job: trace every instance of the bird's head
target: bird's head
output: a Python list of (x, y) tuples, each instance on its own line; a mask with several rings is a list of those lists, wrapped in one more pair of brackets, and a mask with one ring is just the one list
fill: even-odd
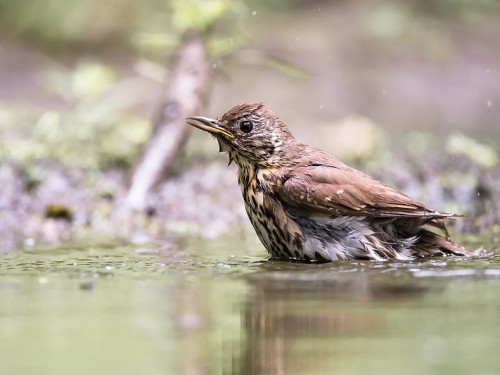
[(219, 119), (214, 119), (196, 116), (187, 118), (188, 124), (209, 132), (219, 141), (220, 151), (229, 152), (230, 162), (234, 160), (238, 163), (250, 163), (266, 168), (277, 166), (284, 161), (283, 156), (289, 144), (296, 142), (288, 129), (273, 111), (262, 103), (245, 104), (245, 103), (232, 108)]

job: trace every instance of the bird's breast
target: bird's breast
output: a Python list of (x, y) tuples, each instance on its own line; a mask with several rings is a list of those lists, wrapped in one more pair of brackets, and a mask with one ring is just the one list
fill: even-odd
[(273, 258), (287, 259), (302, 259), (302, 250), (304, 239), (301, 229), (297, 224), (285, 211), (280, 201), (274, 197), (270, 188), (270, 171), (260, 170), (256, 168), (244, 167), (240, 166), (239, 175), (239, 181), (241, 188), (247, 214), (259, 238), (268, 252)]

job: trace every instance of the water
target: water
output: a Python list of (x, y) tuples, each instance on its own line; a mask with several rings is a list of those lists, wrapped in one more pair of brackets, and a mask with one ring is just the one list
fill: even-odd
[(261, 248), (230, 251), (231, 244), (207, 244), (193, 244), (180, 251), (117, 244), (106, 246), (100, 245), (21, 251), (0, 255), (0, 374), (301, 374), (498, 374), (500, 370), (500, 256), (476, 259), (444, 258), (406, 262), (347, 262), (311, 265), (264, 261)]

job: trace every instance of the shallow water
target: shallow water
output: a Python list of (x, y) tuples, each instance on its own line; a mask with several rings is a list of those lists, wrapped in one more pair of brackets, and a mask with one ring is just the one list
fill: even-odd
[(266, 261), (260, 247), (235, 251), (227, 244), (190, 244), (182, 251), (119, 244), (24, 250), (0, 255), (0, 374), (368, 374), (497, 374), (500, 370), (500, 257), (496, 255), (477, 259), (444, 258), (406, 262), (344, 262), (329, 264), (295, 264)]

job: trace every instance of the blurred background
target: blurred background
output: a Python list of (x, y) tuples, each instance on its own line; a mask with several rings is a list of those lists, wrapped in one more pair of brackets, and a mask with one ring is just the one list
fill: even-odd
[[(498, 374), (500, 290), (500, 123), (500, 2), (496, 0), (106, 0), (0, 0), (0, 374), (291, 374)], [(185, 127), (179, 104), (194, 100), (189, 95), (172, 93), (172, 81), (183, 87), (178, 68), (185, 45), (199, 38), (202, 51), (193, 71), (209, 72), (191, 109), (197, 115), (220, 116), (233, 105), (248, 101), (264, 101), (277, 112), (299, 140), (321, 148), (436, 209), (467, 215), (449, 223), (453, 239), (471, 248), (498, 254), (475, 258), (448, 257), (384, 262), (357, 261), (311, 264), (266, 261), (266, 254), (246, 216), (234, 165), (227, 167), (227, 157), (218, 153), (218, 145), (208, 134)], [(133, 182), (159, 129), (181, 125), (184, 133), (166, 170), (142, 191), (144, 204), (141, 210), (125, 210)]]
[[(476, 196), (494, 196), (500, 141), (499, 115), (500, 3), (494, 0), (384, 1), (307, 0), (281, 1), (206, 0), (147, 0), (143, 1), (49, 0), (42, 2), (0, 0), (0, 176), (3, 182), (0, 214), (6, 218), (3, 225), (4, 239), (19, 231), (20, 237), (7, 243), (11, 246), (20, 238), (61, 237), (60, 222), (68, 222), (81, 233), (91, 227), (103, 233), (114, 230), (109, 222), (117, 197), (126, 190), (128, 176), (153, 133), (155, 116), (161, 111), (162, 97), (171, 76), (171, 58), (189, 34), (202, 36), (210, 69), (207, 93), (197, 115), (218, 116), (237, 103), (263, 100), (275, 110), (301, 140), (324, 149), (439, 209), (474, 213), (468, 231), (483, 223), (495, 223), (499, 218), (481, 215), (488, 211)], [(161, 185), (149, 199), (149, 214), (166, 218), (152, 229), (157, 232), (194, 233), (217, 237), (234, 219), (248, 230), (232, 169), (225, 170), (212, 138), (194, 131)], [(210, 197), (207, 202), (192, 198), (196, 194)], [(47, 228), (46, 219), (61, 219)], [(214, 199), (221, 209), (213, 213)]]

